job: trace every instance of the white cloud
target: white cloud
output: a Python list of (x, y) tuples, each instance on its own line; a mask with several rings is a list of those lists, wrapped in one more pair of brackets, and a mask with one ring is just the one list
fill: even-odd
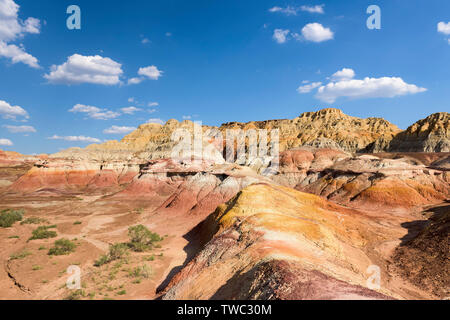
[(396, 77), (368, 78), (367, 77), (362, 80), (351, 79), (353, 80), (343, 80), (336, 82), (332, 82), (320, 87), (317, 92), (316, 97), (318, 99), (328, 103), (333, 103), (340, 97), (345, 97), (353, 99), (364, 98), (389, 98), (422, 92), (428, 90), (414, 85), (405, 83), (402, 78)]
[(301, 10), (304, 11), (311, 13), (316, 13), (323, 14), (324, 12), (323, 8), (325, 5), (321, 4), (323, 5), (307, 6), (305, 5), (301, 6)]
[(76, 113), (84, 113), (88, 115), (88, 117), (93, 119), (100, 120), (105, 120), (114, 119), (120, 116), (120, 114), (121, 113), (112, 111), (105, 109), (101, 109), (97, 107), (80, 104), (76, 104), (72, 109), (68, 110), (69, 112)]
[(131, 85), (138, 84), (145, 80), (144, 78), (140, 77), (135, 77), (128, 79), (128, 85)]
[(78, 54), (74, 54), (68, 58), (66, 62), (59, 66), (53, 65), (49, 74), (45, 74), (44, 76), (50, 83), (61, 84), (76, 84), (87, 83), (105, 85), (115, 85), (120, 83), (120, 77), (123, 73), (121, 64), (116, 62), (109, 58), (97, 55), (93, 56), (85, 56)]
[(188, 115), (184, 115), (181, 117), (185, 120), (189, 120), (192, 119), (192, 116)]
[(297, 15), (297, 13), (298, 9), (291, 6), (288, 6), (284, 8), (276, 6), (275, 6), (271, 8), (270, 7), (269, 12), (273, 12), (273, 13), (277, 12), (282, 13), (288, 15)]
[(444, 23), (446, 22), (439, 22), (437, 26), (437, 28), (438, 32), (442, 33), (446, 35), (450, 35), (450, 22)]
[(158, 110), (154, 109), (150, 109), (146, 111), (148, 111), (148, 113), (154, 113)]
[(323, 83), (320, 82), (313, 82), (313, 83), (305, 85), (298, 87), (297, 91), (302, 94), (311, 92), (313, 90), (318, 87)]
[(128, 100), (128, 102), (130, 102), (131, 103), (135, 101), (135, 98), (134, 97), (130, 97)]
[(279, 29), (275, 29), (274, 31), (273, 38), (277, 43), (281, 44), (286, 42), (287, 41), (287, 37), (290, 31), (288, 30)]
[(13, 146), (13, 144), (11, 140), (2, 138), (0, 140), (0, 145), (3, 146)]
[(125, 134), (133, 131), (137, 129), (135, 127), (117, 126), (113, 126), (109, 128), (104, 130), (103, 133), (108, 134)]
[(120, 112), (108, 111), (109, 110), (90, 114), (89, 115), (92, 119), (101, 120), (107, 120), (114, 119), (120, 116)]
[(90, 137), (82, 136), (62, 136), (54, 135), (54, 136), (47, 138), (50, 140), (62, 140), (74, 142), (82, 142), (95, 143), (99, 143), (102, 141), (99, 139)]
[(162, 124), (162, 126), (165, 122), (161, 119), (157, 118), (154, 118), (150, 119), (146, 122), (149, 123), (153, 123)]
[(157, 70), (159, 69), (155, 66), (154, 65), (150, 66), (141, 68), (138, 70), (138, 74), (142, 76), (145, 76), (152, 80), (158, 80), (158, 78), (162, 76), (163, 71)]
[(331, 76), (331, 80), (334, 81), (349, 80), (354, 78), (355, 76), (355, 71), (349, 68), (343, 68), (343, 69), (338, 71)]
[(33, 133), (37, 132), (35, 128), (31, 126), (19, 126), (7, 125), (2, 126), (5, 128), (10, 132), (13, 133)]
[(143, 38), (141, 41), (142, 44), (145, 44), (150, 43), (150, 40), (147, 38)]
[(21, 47), (15, 46), (17, 45), (9, 44), (9, 45), (4, 42), (0, 41), (0, 56), (2, 56), (11, 59), (12, 63), (14, 64), (19, 63), (23, 63), (33, 68), (39, 68), (38, 59), (33, 56), (25, 52), (25, 50)]
[(5, 119), (16, 119), (17, 116), (21, 116), (28, 120), (29, 117), (27, 111), (22, 108), (19, 106), (12, 106), (8, 103), (6, 101), (0, 100), (0, 115)]
[(171, 37), (172, 35), (172, 33), (171, 32), (167, 32), (164, 34), (168, 37)]
[(126, 107), (121, 109), (121, 111), (125, 114), (135, 114), (133, 113), (137, 112), (142, 110), (133, 106), (129, 106), (131, 107)]
[(152, 107), (159, 106), (159, 103), (157, 102), (149, 102), (148, 105), (148, 107)]
[(310, 23), (306, 25), (305, 25), (302, 30), (302, 35), (305, 40), (315, 42), (321, 42), (333, 39), (334, 33), (328, 28), (323, 27), (321, 24), (317, 23)]
[(40, 21), (35, 18), (29, 18), (24, 21), (18, 18), (18, 12), (20, 7), (12, 0), (0, 0), (0, 56), (11, 59), (13, 64), (21, 62), (35, 68), (39, 68), (38, 60), (30, 54), (26, 53), (23, 48), (9, 43), (23, 37), (27, 33), (37, 34), (40, 33)]

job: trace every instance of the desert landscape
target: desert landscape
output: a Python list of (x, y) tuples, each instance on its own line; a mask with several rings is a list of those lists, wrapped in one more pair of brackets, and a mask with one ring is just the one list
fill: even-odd
[[(230, 299), (298, 300), (303, 299), (447, 299), (450, 295), (449, 233), (450, 229), (450, 113), (434, 113), (403, 130), (381, 118), (359, 118), (346, 115), (339, 109), (328, 108), (315, 112), (306, 112), (293, 119), (273, 120), (245, 123), (231, 122), (218, 127), (202, 126), (201, 131), (214, 130), (223, 134), (224, 140), (207, 139), (201, 143), (217, 146), (212, 156), (193, 155), (198, 161), (176, 161), (171, 154), (177, 143), (170, 137), (177, 128), (193, 133), (196, 127), (192, 121), (169, 120), (164, 124), (146, 123), (120, 140), (91, 145), (85, 148), (72, 148), (52, 154), (24, 155), (9, 151), (0, 151), (0, 299), (72, 299), (93, 300), (116, 299)], [(275, 158), (229, 161), (224, 152), (229, 128), (242, 131), (279, 129), (277, 170), (271, 174), (264, 174)], [(79, 289), (68, 289), (68, 268), (76, 266), (80, 272)], [(368, 285), (374, 267), (379, 273), (379, 286)]]

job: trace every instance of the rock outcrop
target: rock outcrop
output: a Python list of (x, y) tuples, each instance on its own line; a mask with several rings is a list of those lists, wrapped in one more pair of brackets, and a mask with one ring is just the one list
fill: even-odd
[(450, 197), (450, 173), (445, 167), (447, 158), (444, 153), (431, 159), (441, 159), (429, 162), (429, 166), (422, 164), (419, 159), (423, 162), (427, 163), (425, 156), (420, 157), (404, 156), (398, 155), (398, 159), (386, 159), (372, 155), (366, 155), (352, 156), (337, 150), (323, 149), (302, 149), (291, 150), (281, 153), (279, 173), (271, 178), (283, 185), (324, 197), (329, 200), (342, 204), (355, 207), (374, 208), (388, 207), (393, 208), (397, 207), (410, 208), (439, 203)]
[(433, 114), (424, 119), (418, 121), (406, 130), (399, 133), (390, 140), (385, 137), (378, 138), (374, 143), (367, 148), (368, 151), (373, 152), (387, 151), (392, 152), (450, 152), (450, 114), (446, 112), (442, 112)]
[[(215, 212), (204, 221), (199, 231), (205, 244), (203, 248), (171, 281), (164, 292), (163, 299), (344, 299), (384, 299), (408, 297), (413, 291), (405, 292), (391, 281), (391, 276), (385, 272), (384, 258), (389, 254), (381, 250), (383, 243), (395, 239), (397, 230), (390, 225), (389, 218), (385, 219), (383, 224), (379, 224), (377, 219), (362, 212), (344, 208), (326, 201), (316, 196), (296, 191), (292, 189), (268, 184), (255, 184), (246, 188), (225, 204), (219, 206)], [(381, 276), (381, 289), (375, 291), (367, 287), (367, 268), (374, 264), (380, 266)]]

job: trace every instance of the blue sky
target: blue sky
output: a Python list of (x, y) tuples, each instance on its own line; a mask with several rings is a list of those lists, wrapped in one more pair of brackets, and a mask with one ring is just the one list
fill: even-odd
[[(263, 0), (193, 1), (166, 0), (162, 1), (50, 0), (0, 0), (0, 139), (1, 149), (18, 151), (25, 154), (50, 153), (73, 146), (83, 147), (94, 141), (121, 139), (126, 131), (148, 121), (190, 118), (212, 126), (227, 122), (293, 118), (306, 111), (313, 111), (328, 107), (337, 107), (353, 117), (382, 117), (403, 128), (435, 112), (449, 111), (450, 2), (445, 0), (333, 1), (267, 1)], [(81, 8), (81, 30), (69, 30), (66, 26), (66, 8), (74, 3)], [(373, 3), (381, 8), (381, 30), (368, 30), (366, 8)]]

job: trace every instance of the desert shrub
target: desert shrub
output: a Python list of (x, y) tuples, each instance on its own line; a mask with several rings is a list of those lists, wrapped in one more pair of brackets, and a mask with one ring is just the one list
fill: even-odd
[(72, 291), (69, 295), (64, 298), (64, 300), (79, 300), (83, 297), (86, 297), (86, 294), (84, 290), (80, 289), (78, 290)]
[(12, 236), (9, 236), (8, 239), (20, 239), (20, 237), (16, 235)]
[(117, 291), (117, 295), (125, 295), (126, 294), (126, 290), (122, 290), (118, 292)]
[(44, 239), (53, 238), (57, 236), (57, 233), (54, 231), (48, 229), (54, 228), (57, 226), (39, 226), (38, 228), (32, 231), (32, 237), (28, 239), (31, 240)]
[(80, 225), (83, 223), (80, 221), (76, 221), (72, 224), (76, 225)]
[(33, 265), (32, 268), (33, 272), (34, 271), (42, 270), (42, 266), (38, 265)]
[(152, 269), (148, 266), (144, 264), (144, 265), (136, 267), (129, 271), (129, 277), (138, 278), (149, 278), (152, 272)]
[(67, 255), (75, 251), (76, 245), (75, 243), (67, 239), (60, 239), (56, 241), (55, 240), (54, 247), (49, 250), (48, 255), (57, 255), (55, 256), (63, 255)]
[(109, 251), (107, 254), (103, 255), (96, 261), (95, 260), (94, 266), (98, 267), (111, 262), (115, 260), (118, 260), (124, 258), (128, 253), (128, 247), (127, 245), (122, 243), (117, 243), (119, 244), (110, 245)]
[(11, 227), (14, 223), (22, 220), (23, 218), (24, 210), (19, 210), (7, 209), (0, 212), (0, 227), (7, 228)]
[(30, 224), (36, 224), (47, 223), (49, 222), (45, 219), (40, 218), (36, 217), (31, 217), (24, 220), (20, 223), (21, 225)]
[(139, 225), (128, 228), (128, 236), (130, 237), (130, 241), (129, 245), (134, 251), (138, 252), (142, 252), (152, 248), (154, 243), (162, 240), (162, 238), (156, 233), (151, 232), (149, 229), (142, 225)]
[(11, 254), (10, 259), (12, 260), (16, 260), (23, 259), (28, 256), (32, 254), (31, 252), (25, 250), (17, 253)]

